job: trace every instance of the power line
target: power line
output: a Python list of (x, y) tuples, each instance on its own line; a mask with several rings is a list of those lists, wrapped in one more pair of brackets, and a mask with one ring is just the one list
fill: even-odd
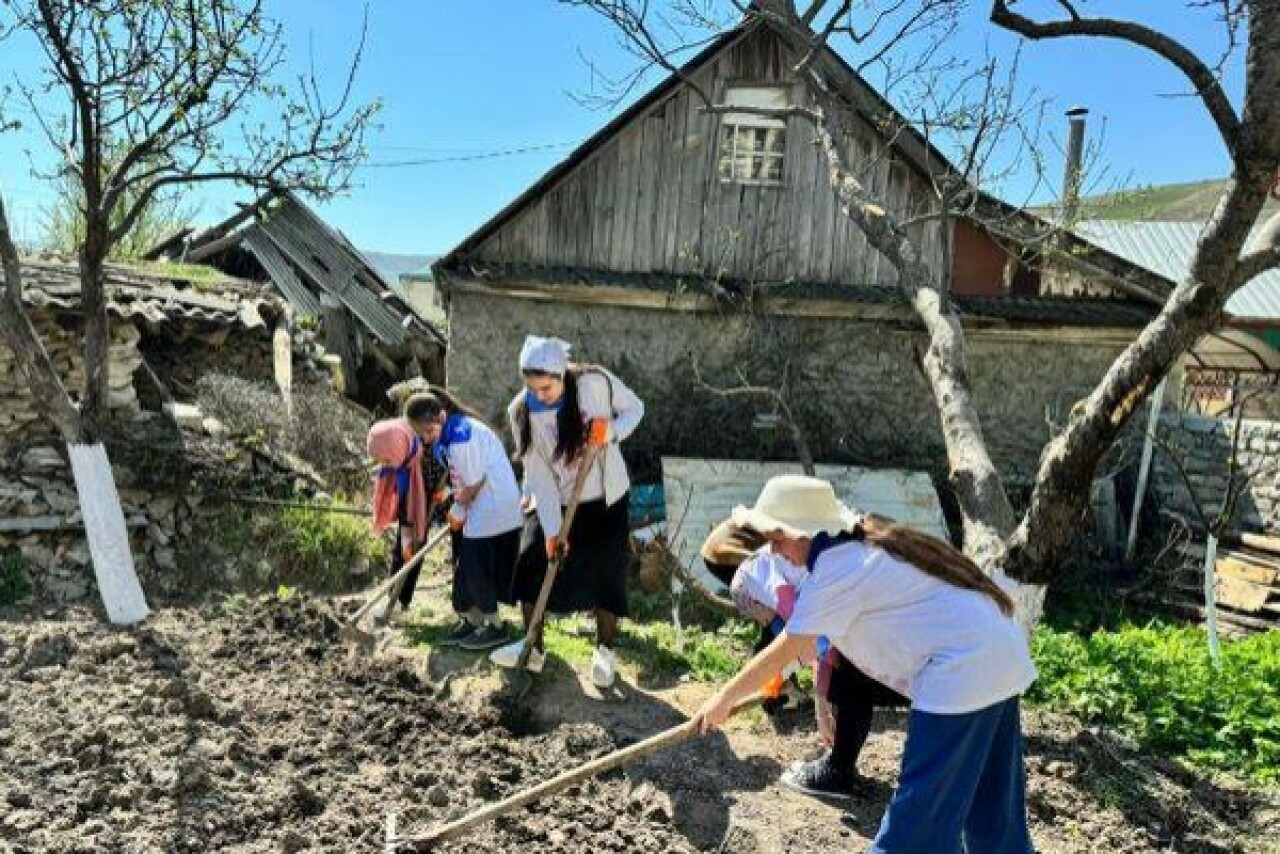
[(363, 164), (356, 168), (396, 168), (493, 159), (524, 154), (569, 148), (578, 144), (573, 142), (562, 142), (549, 144), (535, 145), (463, 155), (431, 158), (422, 158), (405, 160), (372, 162)]

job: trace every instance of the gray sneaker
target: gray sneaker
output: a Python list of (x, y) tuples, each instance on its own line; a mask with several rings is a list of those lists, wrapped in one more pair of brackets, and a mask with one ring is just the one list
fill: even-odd
[(469, 651), (481, 651), (493, 649), (508, 643), (509, 637), (505, 625), (499, 625), (485, 624), (476, 630), (469, 636), (460, 641), (458, 645), (461, 649)]
[(477, 632), (479, 628), (464, 619), (460, 619), (455, 627), (443, 638), (439, 641), (438, 646), (443, 647), (448, 647), (457, 646), (463, 641), (467, 639)]

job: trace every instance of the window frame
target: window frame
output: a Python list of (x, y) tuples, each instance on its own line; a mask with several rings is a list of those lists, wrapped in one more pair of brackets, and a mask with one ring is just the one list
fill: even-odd
[[(784, 187), (787, 179), (786, 157), (789, 122), (784, 119), (747, 113), (734, 113), (731, 108), (735, 106), (749, 107), (754, 106), (766, 107), (768, 103), (732, 102), (730, 98), (735, 90), (771, 90), (781, 96), (775, 99), (781, 105), (769, 109), (788, 109), (792, 104), (792, 86), (774, 81), (734, 80), (723, 83), (719, 107), (724, 111), (720, 115), (714, 168), (718, 183), (766, 187)], [(745, 129), (756, 130), (775, 130), (781, 132), (779, 150), (774, 151), (764, 148), (740, 156), (738, 147), (740, 132)], [(772, 162), (777, 162), (777, 178), (742, 176), (736, 174), (740, 157), (750, 158), (748, 162), (753, 165), (759, 163), (761, 172)], [(730, 174), (726, 175), (723, 168), (727, 156)], [(727, 142), (731, 146), (726, 156), (724, 149)]]

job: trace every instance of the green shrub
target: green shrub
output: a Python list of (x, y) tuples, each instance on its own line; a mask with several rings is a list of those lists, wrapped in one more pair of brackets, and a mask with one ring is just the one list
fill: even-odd
[(1089, 638), (1043, 626), (1036, 631), (1031, 648), (1041, 675), (1027, 696), (1031, 702), (1078, 716), (1084, 723), (1110, 726), (1134, 738), (1146, 750), (1247, 776), (1258, 782), (1280, 783), (1280, 633), (1272, 632), (1223, 643), (1221, 668), (1212, 668), (1203, 629), (1154, 625), (1096, 632)]
[(21, 552), (13, 550), (0, 554), (0, 606), (12, 605), (26, 598), (31, 591), (27, 562)]
[(255, 521), (256, 538), (267, 560), (276, 571), (275, 577), (279, 584), (304, 587), (313, 591), (333, 592), (350, 586), (353, 576), (366, 574), (369, 567), (387, 561), (387, 545), (383, 539), (375, 535), (365, 517), (300, 508), (285, 508), (276, 513), (260, 513)]

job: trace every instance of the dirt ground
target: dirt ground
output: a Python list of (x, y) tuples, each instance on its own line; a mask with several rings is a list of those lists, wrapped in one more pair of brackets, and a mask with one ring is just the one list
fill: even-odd
[[(394, 812), (401, 833), (422, 829), (681, 721), (711, 686), (679, 683), (651, 692), (624, 685), (603, 698), (565, 662), (553, 660), (527, 700), (528, 716), (501, 715), (492, 700), (504, 683), (486, 664), (462, 653), (423, 655), (394, 639), (373, 659), (353, 658), (338, 640), (338, 624), (330, 604), (296, 596), (286, 600), (231, 600), (217, 607), (160, 610), (139, 630), (113, 630), (85, 611), (0, 622), (0, 852), (207, 852), (383, 851), (386, 813)], [(901, 717), (882, 717), (863, 757), (866, 785), (842, 808), (790, 793), (774, 782), (789, 762), (817, 752), (808, 717), (797, 713), (777, 722), (756, 714), (721, 735), (704, 738), (582, 786), (478, 830), (441, 851), (815, 852), (863, 850), (892, 791), (901, 743)], [(1280, 795), (1194, 775), (1061, 719), (1030, 711), (1026, 716), (1032, 833), (1041, 852), (1280, 852)]]

